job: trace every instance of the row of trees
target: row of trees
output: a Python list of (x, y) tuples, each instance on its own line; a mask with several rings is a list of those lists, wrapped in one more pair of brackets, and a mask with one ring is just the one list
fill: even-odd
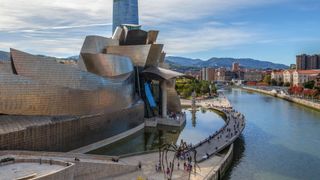
[[(211, 95), (216, 93), (216, 89), (215, 85), (207, 81), (198, 80), (194, 79), (187, 79), (183, 78), (181, 79), (177, 79), (176, 82), (176, 89), (179, 95), (183, 97), (184, 98), (190, 98), (194, 90), (196, 93), (197, 97), (211, 94)], [(211, 91), (210, 89), (211, 86)]]

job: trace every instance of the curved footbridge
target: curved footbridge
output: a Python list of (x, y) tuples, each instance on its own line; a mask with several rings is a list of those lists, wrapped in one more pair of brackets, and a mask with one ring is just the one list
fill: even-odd
[[(197, 105), (206, 108), (221, 112), (225, 115), (226, 124), (218, 131), (214, 133), (204, 140), (193, 146), (197, 152), (196, 159), (200, 168), (199, 170), (191, 173), (190, 179), (210, 179), (217, 180), (221, 178), (226, 171), (229, 165), (231, 164), (233, 155), (233, 143), (241, 134), (245, 127), (245, 116), (231, 108), (231, 106), (228, 100), (224, 97), (219, 97), (219, 98), (197, 101)], [(142, 163), (142, 167), (140, 171), (138, 171), (117, 177), (114, 179), (135, 179), (140, 176), (144, 179), (158, 179), (160, 180), (165, 178), (163, 173), (155, 171), (155, 166), (159, 160), (159, 153), (156, 151), (152, 151), (154, 152), (133, 154), (126, 156), (120, 157), (120, 162), (130, 165), (136, 165), (140, 162)], [(177, 161), (175, 164), (172, 179), (189, 179), (189, 173), (183, 170), (183, 163), (185, 162), (180, 160), (180, 170), (177, 166)], [(191, 100), (181, 100), (182, 106), (191, 106)], [(174, 153), (168, 153), (168, 159), (173, 159)], [(221, 151), (227, 149), (227, 153), (220, 154)]]

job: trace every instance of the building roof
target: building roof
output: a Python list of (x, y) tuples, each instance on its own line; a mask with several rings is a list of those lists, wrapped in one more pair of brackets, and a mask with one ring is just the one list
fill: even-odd
[(300, 74), (308, 74), (306, 75), (319, 74), (320, 73), (320, 69), (318, 70), (297, 70), (296, 72)]

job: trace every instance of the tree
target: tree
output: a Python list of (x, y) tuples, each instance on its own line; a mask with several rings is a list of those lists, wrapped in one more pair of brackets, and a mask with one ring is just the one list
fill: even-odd
[(315, 84), (315, 81), (309, 81), (303, 84), (304, 88), (311, 89), (313, 89)]
[[(277, 81), (275, 79), (271, 79), (271, 84), (272, 86), (276, 86), (277, 85)], [(268, 84), (270, 84), (269, 82)], [(267, 79), (267, 81), (268, 81), (268, 80)], [(267, 82), (266, 81), (266, 83), (267, 83)]]
[(266, 75), (263, 80), (263, 82), (269, 84), (270, 86), (271, 80), (271, 75)]
[(287, 82), (283, 84), (285, 85), (283, 86), (290, 87), (291, 84), (288, 82)]

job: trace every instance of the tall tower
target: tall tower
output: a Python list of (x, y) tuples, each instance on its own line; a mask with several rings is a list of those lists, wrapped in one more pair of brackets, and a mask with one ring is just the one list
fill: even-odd
[(124, 24), (130, 24), (139, 25), (138, 5), (138, 0), (113, 0), (113, 32), (114, 32), (117, 26)]

